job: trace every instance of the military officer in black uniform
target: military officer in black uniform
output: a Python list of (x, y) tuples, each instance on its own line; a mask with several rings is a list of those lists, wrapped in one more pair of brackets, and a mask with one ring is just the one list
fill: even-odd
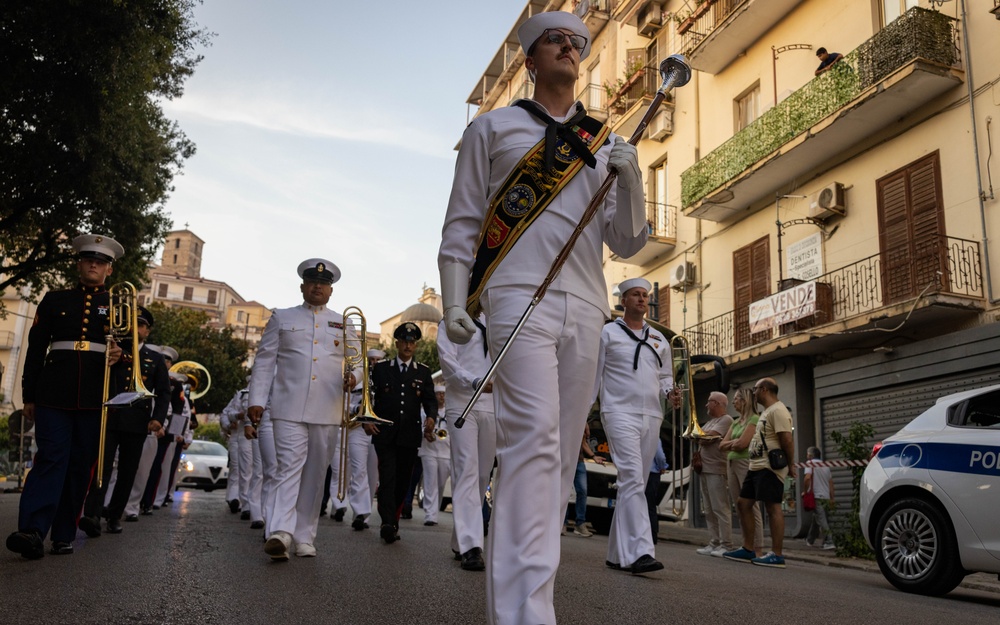
[[(396, 328), (394, 334), (398, 357), (377, 363), (371, 372), (371, 383), (374, 390), (374, 411), (379, 417), (393, 422), (392, 426), (363, 425), (372, 436), (378, 460), (379, 483), (377, 498), (381, 523), (380, 536), (388, 545), (398, 540), (398, 522), (419, 447), (424, 436), (432, 436), (437, 414), (437, 402), (430, 370), (426, 365), (413, 361), (415, 346), (421, 335), (419, 327), (409, 321)], [(421, 421), (421, 406), (427, 418)]]
[(22, 381), (25, 416), (35, 418), (37, 452), (20, 500), (18, 530), (7, 537), (6, 548), (31, 560), (44, 556), (43, 540), (51, 529), (52, 554), (70, 554), (98, 450), (101, 408), (106, 355), (112, 364), (118, 361), (122, 351), (112, 342), (109, 351), (107, 337), (110, 332), (109, 297), (104, 281), (112, 274), (112, 263), (124, 253), (123, 247), (111, 238), (101, 235), (82, 235), (71, 241), (78, 258), (79, 283), (75, 288), (47, 293), (38, 306), (29, 336)]
[(111, 458), (118, 453), (117, 478), (106, 510), (107, 532), (114, 534), (122, 532), (121, 520), (134, 483), (146, 437), (150, 432), (160, 436), (170, 405), (170, 384), (168, 370), (162, 355), (145, 344), (154, 322), (153, 316), (146, 308), (138, 306), (136, 334), (139, 341), (139, 363), (132, 362), (133, 351), (130, 337), (122, 342), (123, 354), (121, 359), (111, 370), (111, 397), (128, 390), (133, 376), (133, 368), (138, 366), (142, 384), (155, 396), (140, 401), (133, 405), (109, 410), (105, 440), (105, 459), (102, 488), (97, 488), (96, 474), (87, 499), (79, 526), (90, 535), (98, 534), (94, 530), (103, 509), (112, 470)]

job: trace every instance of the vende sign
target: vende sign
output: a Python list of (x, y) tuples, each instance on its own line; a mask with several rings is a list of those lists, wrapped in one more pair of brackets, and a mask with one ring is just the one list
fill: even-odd
[(770, 296), (766, 298), (750, 304), (749, 309), (750, 333), (757, 333), (813, 315), (816, 311), (816, 281), (810, 281)]

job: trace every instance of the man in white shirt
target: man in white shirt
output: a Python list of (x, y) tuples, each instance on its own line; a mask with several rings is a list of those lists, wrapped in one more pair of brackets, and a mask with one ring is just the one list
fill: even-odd
[(650, 531), (645, 489), (650, 467), (656, 452), (663, 415), (661, 402), (673, 390), (672, 357), (668, 338), (644, 322), (651, 284), (641, 277), (623, 281), (619, 286), (624, 316), (602, 328), (595, 391), (600, 396), (601, 418), (613, 461), (618, 471), (616, 482), (618, 489), (608, 543), (607, 566), (640, 574), (662, 569), (663, 565), (656, 559)]

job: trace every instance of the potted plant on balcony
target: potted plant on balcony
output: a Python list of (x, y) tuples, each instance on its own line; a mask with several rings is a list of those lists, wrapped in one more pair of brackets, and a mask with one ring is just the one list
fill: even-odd
[(674, 20), (677, 24), (677, 30), (678, 34), (683, 34), (689, 30), (695, 23), (696, 19), (689, 10), (684, 12), (675, 13), (673, 17)]

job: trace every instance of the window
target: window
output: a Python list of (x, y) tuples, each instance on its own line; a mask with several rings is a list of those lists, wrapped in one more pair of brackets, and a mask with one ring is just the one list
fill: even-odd
[[(606, 105), (602, 102), (602, 98), (605, 94), (603, 89), (593, 88), (588, 90), (588, 97), (587, 108), (595, 110), (605, 109)], [(590, 75), (589, 85), (601, 86), (601, 69), (599, 60), (589, 69)]]
[(948, 410), (948, 424), (953, 426), (964, 427), (1000, 429), (1000, 410), (997, 403), (1000, 398), (1000, 392), (995, 391), (979, 395), (952, 406)]
[(918, 5), (918, 0), (882, 0), (882, 10), (883, 26), (887, 25), (899, 17), (902, 13), (911, 8)]
[[(670, 307), (669, 290), (661, 290), (658, 282), (654, 282), (650, 296), (647, 317), (651, 320), (656, 321), (669, 328), (669, 313)], [(661, 294), (666, 294), (665, 298), (661, 300)]]
[(750, 304), (770, 295), (770, 263), (769, 238), (765, 236), (733, 253), (735, 336), (735, 349), (738, 351), (772, 338), (770, 329), (756, 334), (750, 335), (749, 310)]
[(174, 254), (173, 257), (173, 264), (177, 264), (178, 260), (178, 255)]
[(215, 290), (210, 290), (208, 291), (208, 295), (207, 302), (210, 304), (215, 304), (217, 301), (217, 291)]
[(245, 316), (246, 313), (243, 311), (237, 311), (237, 322), (242, 322), (246, 321)]
[(184, 287), (184, 292), (183, 299), (186, 301), (191, 301), (193, 298), (193, 287)]
[(760, 87), (758, 82), (734, 101), (734, 105), (736, 118), (735, 125), (735, 131), (738, 132), (746, 127), (760, 116)]
[(168, 294), (168, 284), (164, 283), (158, 284), (158, 291), (157, 296), (160, 298), (166, 298)]
[[(176, 239), (175, 240), (175, 249), (179, 249), (180, 245), (180, 239), (178, 238)], [(176, 263), (176, 260), (175, 261)]]

